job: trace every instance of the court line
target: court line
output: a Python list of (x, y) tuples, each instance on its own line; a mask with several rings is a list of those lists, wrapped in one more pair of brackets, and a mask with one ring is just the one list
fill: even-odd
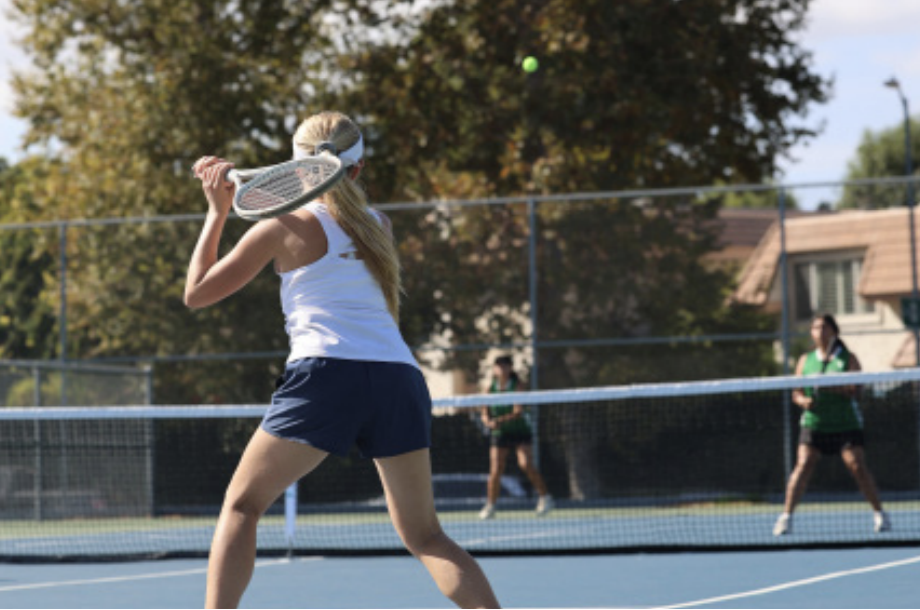
[[(0, 587), (0, 593), (4, 592), (73, 586), (127, 582), (137, 580), (144, 580), (201, 574), (206, 573), (208, 568), (199, 568), (179, 571), (161, 572), (123, 576), (78, 580), (36, 583)], [(291, 563), (291, 559), (284, 559), (256, 562), (255, 568), (269, 567)], [(292, 560), (298, 562), (321, 560), (323, 557), (309, 557)]]
[(522, 534), (493, 535), (476, 538), (457, 539), (458, 544), (462, 546), (475, 546), (481, 544), (486, 544), (492, 542), (502, 542), (522, 540), (534, 540), (544, 538), (548, 538), (559, 537), (565, 534), (572, 533), (579, 533), (579, 530), (572, 528), (567, 528), (560, 530), (538, 530), (530, 533)]
[(672, 609), (685, 608), (749, 597), (771, 593), (843, 577), (893, 568), (920, 562), (920, 556), (850, 570), (836, 572), (755, 590), (695, 601), (658, 607), (662, 609)]

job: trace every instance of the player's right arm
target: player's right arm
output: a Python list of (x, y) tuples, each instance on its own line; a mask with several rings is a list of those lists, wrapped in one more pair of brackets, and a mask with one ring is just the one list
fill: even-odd
[(489, 407), (485, 406), (480, 409), (480, 418), (483, 423), (487, 428), (492, 429), (496, 427), (496, 424), (489, 411)]
[(276, 221), (264, 221), (256, 224), (244, 235), (230, 253), (220, 259), (218, 250), (223, 230), (232, 205), (233, 185), (222, 178), (233, 165), (215, 157), (205, 157), (195, 164), (194, 170), (197, 177), (202, 180), (202, 185), (209, 207), (205, 222), (189, 264), (183, 301), (190, 308), (197, 309), (212, 305), (245, 286), (275, 257), (283, 228)]

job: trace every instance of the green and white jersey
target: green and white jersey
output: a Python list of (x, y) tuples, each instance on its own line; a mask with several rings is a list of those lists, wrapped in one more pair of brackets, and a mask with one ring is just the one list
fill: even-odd
[[(501, 437), (505, 435), (510, 436), (518, 436), (531, 434), (531, 429), (524, 413), (519, 417), (506, 421), (497, 428), (491, 430), (492, 436)], [(495, 418), (512, 413), (514, 408), (513, 405), (493, 405), (488, 407), (490, 417)], [(490, 387), (490, 393), (512, 392), (516, 390), (517, 386), (516, 380), (512, 377), (505, 388), (500, 387), (499, 381), (495, 379)]]
[[(832, 433), (863, 429), (863, 421), (856, 399), (832, 392), (821, 391), (821, 388), (805, 387), (803, 391), (805, 395), (814, 399), (812, 406), (801, 415), (800, 425), (819, 433)], [(838, 344), (825, 361), (820, 358), (817, 350), (808, 353), (802, 371), (803, 375), (846, 372), (849, 367), (851, 355), (846, 348)]]

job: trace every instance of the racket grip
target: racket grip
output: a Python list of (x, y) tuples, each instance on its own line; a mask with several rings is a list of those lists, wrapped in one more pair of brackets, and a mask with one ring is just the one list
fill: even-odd
[[(241, 176), (237, 170), (230, 168), (224, 175), (224, 179), (230, 181), (234, 181), (238, 180)], [(197, 175), (195, 171), (195, 163), (190, 168), (190, 172), (194, 178), (197, 178)]]

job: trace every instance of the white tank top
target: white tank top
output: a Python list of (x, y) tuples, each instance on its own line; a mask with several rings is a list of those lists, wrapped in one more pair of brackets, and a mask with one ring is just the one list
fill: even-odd
[[(399, 362), (419, 367), (388, 310), (382, 289), (357, 254), (354, 244), (337, 223), (323, 203), (313, 202), (304, 207), (319, 220), (326, 235), (328, 247), (326, 254), (318, 260), (304, 267), (281, 273), (281, 300), (291, 347), (288, 362), (310, 357), (327, 357), (353, 360)], [(379, 222), (380, 217), (371, 211)]]

